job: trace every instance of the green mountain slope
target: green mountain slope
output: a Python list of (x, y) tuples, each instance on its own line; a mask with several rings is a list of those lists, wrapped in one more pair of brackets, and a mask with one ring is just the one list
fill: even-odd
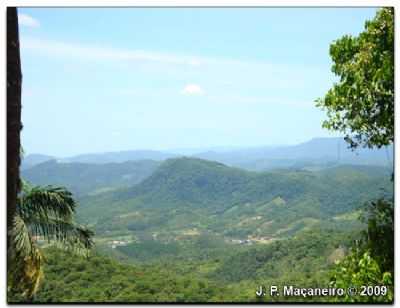
[(260, 173), (246, 171), (214, 162), (190, 158), (168, 159), (150, 176), (136, 186), (80, 199), (81, 206), (78, 215), (82, 222), (93, 224), (99, 234), (112, 234), (118, 232), (132, 234), (135, 239), (140, 241), (144, 234), (164, 240), (174, 240), (188, 234), (196, 235), (208, 232), (234, 239), (254, 237), (255, 242), (290, 236), (301, 230), (309, 228), (324, 221), (328, 226), (341, 224), (339, 219), (332, 219), (337, 215), (354, 211), (367, 201), (392, 192), (392, 185), (386, 169), (378, 167), (356, 166), (343, 166), (315, 172), (305, 171), (280, 171)]

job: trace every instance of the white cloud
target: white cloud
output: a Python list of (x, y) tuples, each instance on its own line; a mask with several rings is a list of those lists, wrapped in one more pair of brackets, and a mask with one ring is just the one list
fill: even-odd
[(203, 89), (198, 85), (196, 84), (189, 84), (185, 86), (181, 92), (181, 94), (186, 95), (194, 95), (192, 96), (199, 95), (203, 95), (204, 93)]
[(195, 67), (202, 65), (202, 61), (195, 57), (175, 54), (163, 53), (149, 51), (112, 48), (104, 46), (86, 45), (72, 43), (59, 41), (53, 41), (33, 38), (31, 37), (21, 37), (21, 48), (52, 55), (53, 56), (60, 56), (81, 58), (91, 60), (111, 60), (134, 61), (143, 61), (154, 62), (177, 65), (185, 65)]
[(208, 70), (212, 68), (216, 68), (225, 75), (239, 75), (242, 77), (246, 73), (252, 76), (254, 72), (264, 72), (264, 81), (267, 85), (270, 80), (265, 81), (266, 77), (265, 75), (269, 75), (271, 79), (281, 83), (290, 84), (287, 77), (293, 76), (298, 82), (305, 73), (316, 75), (322, 72), (318, 68), (302, 65), (292, 65), (281, 63), (273, 63), (262, 61), (243, 61), (240, 59), (235, 59), (223, 57), (207, 57), (175, 53), (158, 52), (146, 50), (137, 50), (117, 48), (106, 46), (83, 44), (70, 42), (49, 40), (26, 36), (21, 37), (21, 48), (51, 56), (73, 57), (86, 60), (129, 61), (141, 61), (156, 62), (164, 64), (181, 65), (196, 68), (204, 68)]
[(19, 16), (18, 17), (19, 25), (28, 27), (35, 28), (39, 27), (40, 25), (39, 21), (35, 19), (31, 16), (26, 14), (21, 13), (17, 15)]
[(87, 60), (130, 61), (145, 61), (176, 65), (182, 65), (197, 68), (209, 66), (215, 67), (220, 65), (235, 66), (250, 66), (259, 67), (260, 62), (244, 62), (239, 60), (222, 57), (221, 58), (205, 57), (194, 55), (188, 55), (176, 53), (172, 53), (158, 52), (146, 50), (136, 50), (117, 48), (106, 46), (93, 45), (34, 38), (36, 37), (23, 36), (21, 39), (21, 48), (53, 56), (73, 57)]

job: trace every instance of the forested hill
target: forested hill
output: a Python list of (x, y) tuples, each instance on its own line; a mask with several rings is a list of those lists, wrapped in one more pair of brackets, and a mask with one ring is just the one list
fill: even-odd
[[(326, 169), (317, 172), (284, 170), (260, 173), (247, 171), (227, 166), (223, 164), (195, 158), (179, 158), (166, 160), (152, 175), (133, 187), (115, 191), (110, 193), (114, 201), (129, 200), (135, 198), (145, 200), (148, 205), (159, 206), (175, 203), (207, 207), (211, 209), (223, 211), (238, 203), (249, 203), (269, 200), (279, 197), (289, 202), (295, 200), (304, 195), (312, 195), (321, 199), (332, 197), (343, 199), (346, 195), (349, 200), (358, 199), (361, 203), (364, 196), (379, 193), (381, 187), (389, 189), (390, 183), (387, 170), (379, 167), (353, 166), (343, 166)], [(340, 199), (341, 206), (331, 199), (321, 210), (338, 213), (349, 209), (344, 206), (349, 203)], [(376, 187), (376, 191), (370, 187)]]
[(124, 230), (156, 231), (179, 230), (186, 228), (196, 228), (200, 230), (225, 234), (266, 234), (270, 236), (287, 233), (288, 230), (301, 229), (306, 225), (318, 223), (322, 219), (332, 219), (336, 216), (354, 211), (367, 201), (391, 193), (393, 189), (388, 170), (380, 167), (354, 166), (343, 166), (316, 171), (294, 171), (286, 170), (258, 173), (229, 167), (220, 163), (191, 158), (168, 159), (150, 176), (135, 186), (80, 199), (79, 219), (87, 223), (95, 224), (99, 231)]

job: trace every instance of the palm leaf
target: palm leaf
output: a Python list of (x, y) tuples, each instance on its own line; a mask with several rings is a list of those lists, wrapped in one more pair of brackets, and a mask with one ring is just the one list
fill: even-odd
[(44, 187), (27, 187), (25, 182), (23, 192), (19, 198), (19, 203), (17, 209), (19, 213), (22, 217), (27, 217), (35, 215), (38, 215), (44, 219), (51, 216), (59, 218), (65, 221), (72, 221), (73, 215), (75, 211), (76, 205), (71, 193), (63, 187), (54, 187), (50, 186)]
[(57, 218), (51, 217), (44, 218), (37, 215), (33, 215), (25, 218), (30, 230), (30, 234), (37, 236), (42, 236), (45, 240), (52, 241), (56, 241), (60, 243), (69, 247), (73, 247), (85, 249), (90, 249), (93, 245), (92, 237), (94, 234), (93, 232), (85, 227), (72, 222), (66, 221)]
[(29, 231), (27, 225), (26, 225), (24, 220), (18, 215), (14, 217), (14, 224), (11, 233), (11, 239), (13, 240), (13, 244), (14, 245), (10, 246), (14, 248), (14, 254), (21, 254), (27, 256), (31, 254), (33, 249), (33, 245)]

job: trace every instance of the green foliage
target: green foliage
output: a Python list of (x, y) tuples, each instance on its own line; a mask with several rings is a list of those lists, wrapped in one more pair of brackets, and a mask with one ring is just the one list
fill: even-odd
[(45, 269), (46, 279), (43, 286), (33, 299), (35, 303), (61, 302), (178, 302), (197, 302), (216, 301), (217, 295), (229, 297), (230, 291), (223, 286), (199, 277), (189, 274), (182, 276), (178, 274), (172, 269), (161, 265), (143, 266), (136, 266), (120, 264), (109, 258), (93, 255), (87, 259), (72, 257), (66, 253), (58, 250), (46, 249), (47, 260)]
[(178, 262), (185, 262), (189, 260), (203, 261), (212, 258), (218, 258), (222, 255), (226, 257), (239, 252), (243, 250), (243, 247), (239, 247), (232, 244), (226, 243), (222, 237), (212, 234), (203, 234), (195, 236), (181, 237), (177, 240), (173, 240), (166, 242), (147, 238), (143, 238), (138, 242), (131, 243), (123, 246), (119, 246), (111, 252), (105, 248), (103, 252), (110, 255), (115, 255), (122, 260), (126, 260), (135, 264), (140, 263), (169, 262), (175, 263)]
[[(342, 297), (336, 300), (342, 302), (353, 302), (357, 303), (362, 302), (392, 302), (394, 294), (393, 289), (393, 275), (389, 272), (384, 272), (381, 268), (379, 264), (371, 255), (368, 250), (362, 253), (358, 251), (354, 251), (342, 261), (337, 264), (337, 266), (332, 274), (331, 283), (334, 286), (338, 288), (343, 288), (346, 290), (350, 287), (356, 288), (358, 294), (346, 294), (344, 298)], [(373, 289), (371, 294), (365, 293), (365, 287), (369, 287)]]
[(117, 248), (127, 256), (141, 261), (147, 261), (156, 259), (161, 257), (165, 258), (166, 257), (175, 257), (179, 251), (180, 246), (176, 243), (162, 243), (152, 240), (148, 240), (150, 241), (146, 241), (139, 243), (133, 243), (126, 246), (121, 246)]
[[(44, 252), (46, 256), (46, 264), (44, 268), (46, 278), (43, 285), (33, 299), (35, 303), (62, 302), (128, 302), (132, 303), (139, 302), (251, 302), (260, 301), (254, 294), (259, 285), (276, 284), (280, 285), (294, 283), (305, 286), (327, 286), (329, 282), (327, 274), (332, 265), (329, 256), (340, 245), (351, 242), (349, 237), (343, 233), (331, 230), (321, 233), (316, 229), (289, 240), (280, 241), (271, 245), (237, 246), (233, 245), (217, 250), (220, 244), (208, 236), (180, 247), (175, 258), (153, 258), (152, 262), (124, 264), (95, 253), (88, 258), (75, 257), (67, 252), (48, 247)], [(291, 302), (300, 300), (297, 298), (281, 298), (275, 300)], [(137, 245), (134, 250), (148, 251), (148, 247)], [(322, 298), (308, 298), (307, 301), (322, 301), (327, 300)], [(18, 297), (14, 297), (14, 301), (21, 301)], [(152, 252), (158, 252), (152, 247)]]
[(330, 47), (330, 54), (334, 63), (332, 71), (341, 78), (328, 92), (324, 98), (318, 100), (318, 106), (326, 110), (329, 119), (324, 122), (323, 126), (329, 129), (347, 133), (346, 138), (352, 147), (363, 145), (370, 147), (375, 146), (379, 147), (391, 144), (394, 140), (394, 8), (382, 8), (377, 13), (374, 19), (366, 22), (364, 31), (357, 37), (346, 35), (333, 43)]
[(351, 254), (338, 264), (332, 275), (331, 282), (334, 286), (346, 288), (353, 286), (357, 287), (360, 293), (362, 286), (369, 286), (373, 288), (376, 286), (382, 286), (387, 288), (387, 293), (384, 297), (379, 294), (373, 293), (367, 296), (360, 294), (356, 296), (346, 296), (345, 300), (351, 302), (393, 302), (393, 296), (394, 258), (394, 208), (393, 203), (382, 199), (368, 203), (368, 205), (361, 219), (367, 222), (367, 229), (363, 231), (361, 240), (356, 243)]
[[(387, 146), (394, 142), (394, 8), (382, 8), (377, 13), (374, 19), (366, 22), (364, 31), (358, 37), (345, 36), (333, 43), (330, 48), (330, 54), (334, 63), (332, 71), (341, 78), (328, 92), (324, 98), (319, 100), (317, 105), (327, 111), (329, 119), (322, 124), (326, 128), (346, 133), (346, 139), (353, 148), (358, 146), (377, 147)], [(364, 296), (360, 293), (352, 296), (348, 294), (343, 300), (350, 302), (393, 302), (394, 230), (394, 217), (393, 204), (382, 199), (375, 202), (371, 202), (365, 212), (363, 220), (367, 225), (367, 229), (363, 232), (361, 241), (354, 246), (352, 253), (339, 263), (332, 275), (332, 284), (337, 287), (347, 288), (353, 286), (357, 287), (358, 292), (362, 292), (362, 286), (376, 287), (383, 286), (388, 288), (385, 296), (375, 293)]]
[(282, 285), (286, 283), (308, 286), (320, 286), (327, 285), (327, 271), (331, 265), (329, 258), (330, 254), (341, 245), (348, 245), (351, 239), (350, 234), (331, 230), (314, 229), (310, 231), (303, 232), (290, 239), (286, 240), (277, 241), (267, 245), (261, 245), (251, 246), (244, 251), (233, 254), (225, 259), (212, 275), (222, 281), (229, 282), (233, 281), (238, 282), (244, 280), (258, 280), (262, 281), (266, 284)]
[(393, 276), (394, 272), (394, 203), (383, 199), (378, 199), (380, 200), (369, 202), (361, 219), (367, 223), (367, 228), (363, 233), (363, 241), (361, 245), (363, 246), (365, 250), (370, 251), (371, 255), (378, 263), (383, 271), (389, 271)]

